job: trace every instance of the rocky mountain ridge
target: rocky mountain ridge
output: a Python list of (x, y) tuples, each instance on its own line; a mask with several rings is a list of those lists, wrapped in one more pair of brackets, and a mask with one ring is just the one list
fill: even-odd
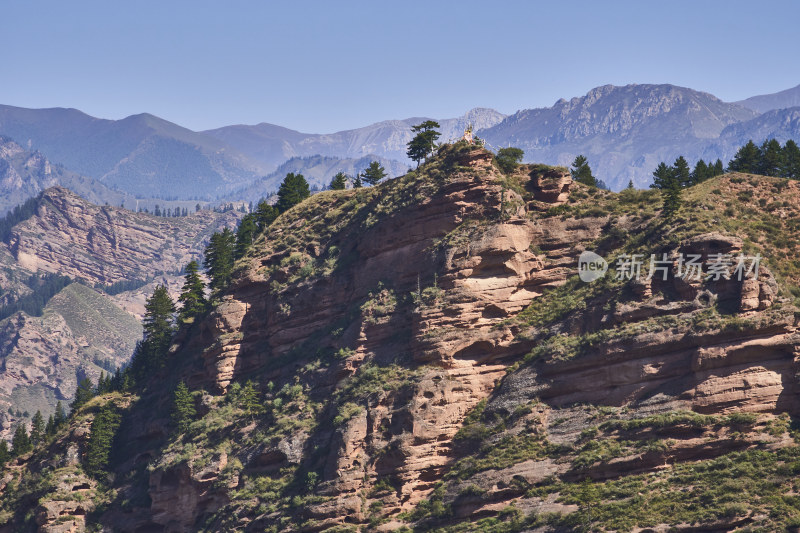
[[(114, 393), (97, 398), (75, 415), (71, 427), (41, 450), (13, 461), (2, 480), (21, 488), (0, 500), (7, 528), (101, 527), (118, 531), (357, 531), (476, 531), (655, 530), (728, 530), (737, 526), (779, 530), (800, 520), (800, 507), (792, 496), (797, 458), (797, 312), (794, 296), (800, 273), (790, 259), (797, 250), (800, 189), (795, 181), (731, 174), (703, 182), (685, 193), (685, 208), (667, 222), (660, 216), (657, 191), (604, 192), (574, 184), (564, 168), (525, 164), (507, 177), (498, 170), (490, 152), (457, 143), (418, 170), (374, 188), (319, 193), (278, 218), (238, 264), (233, 283), (207, 317), (177, 333), (164, 366), (138, 394)], [(109, 481), (89, 478), (79, 466), (92, 419), (105, 404), (124, 415)], [(717, 254), (765, 256), (758, 278), (735, 279), (731, 265), (722, 277), (694, 280), (679, 276), (677, 257), (694, 253), (707, 266)], [(615, 277), (616, 259), (636, 253), (670, 257), (665, 278)], [(193, 390), (197, 416), (185, 432), (176, 431), (171, 418), (172, 390), (182, 380)], [(587, 284), (576, 277), (578, 256), (589, 249), (609, 259), (611, 267), (604, 278)], [(76, 490), (90, 503), (79, 513)], [(254, 388), (259, 399), (255, 406), (244, 399)], [(32, 502), (27, 518), (20, 502)], [(71, 488), (57, 481), (69, 476)]]
[[(46, 157), (122, 193), (168, 198), (213, 200), (264, 189), (257, 182), (294, 157), (295, 164), (317, 156), (359, 160), (366, 157), (383, 158), (387, 166), (400, 167), (411, 164), (406, 155), (406, 143), (411, 139), (411, 126), (427, 119), (423, 117), (383, 121), (360, 128), (327, 134), (304, 133), (271, 124), (233, 125), (197, 133), (144, 113), (116, 121), (101, 120), (70, 109), (35, 110), (1, 106), (0, 111), (0, 134), (9, 136), (28, 149), (40, 150)], [(439, 119), (443, 143), (458, 139), (467, 125), (472, 123), (479, 137), (487, 139), (490, 149), (516, 145), (527, 152), (525, 160), (567, 165), (579, 154), (587, 155), (595, 173), (616, 191), (632, 180), (640, 187), (648, 186), (657, 163), (684, 155), (689, 161), (727, 159), (750, 138), (760, 144), (768, 134), (783, 142), (800, 134), (787, 112), (795, 89), (757, 98), (774, 103), (750, 110), (744, 102), (726, 103), (709, 94), (671, 85), (642, 84), (619, 87), (608, 85), (597, 87), (583, 96), (556, 102), (553, 107), (521, 110), (508, 116), (489, 108), (476, 108), (457, 118)], [(306, 171), (320, 173), (312, 161)], [(259, 198), (235, 198), (249, 202)]]
[(754, 96), (734, 103), (738, 104), (761, 113), (765, 113), (769, 111), (800, 106), (800, 84), (798, 86), (771, 94)]

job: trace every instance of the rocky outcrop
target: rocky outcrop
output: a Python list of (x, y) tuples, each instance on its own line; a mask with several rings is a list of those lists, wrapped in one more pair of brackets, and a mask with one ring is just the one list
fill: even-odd
[[(779, 281), (794, 272), (775, 261), (739, 279), (735, 261), (720, 267), (720, 255), (735, 258), (756, 240), (745, 232), (708, 231), (707, 220), (688, 217), (667, 228), (647, 210), (652, 193), (635, 191), (623, 196), (574, 185), (563, 170), (528, 165), (502, 176), (486, 153), (471, 146), (447, 146), (419, 171), (376, 188), (323, 192), (278, 218), (241, 261), (233, 282), (210, 314), (177, 334), (164, 369), (157, 371), (128, 418), (121, 437), (130, 448), (115, 472), (119, 493), (147, 492), (127, 515), (109, 511), (101, 520), (119, 530), (192, 531), (196, 529), (310, 531), (356, 526), (371, 531), (473, 524), (487, 517), (514, 524), (512, 530), (562, 531), (605, 518), (595, 497), (603, 493), (613, 514), (654, 494), (681, 497), (658, 509), (694, 509), (709, 491), (703, 474), (730, 467), (755, 452), (752, 469), (774, 464), (762, 452), (773, 452), (785, 462), (754, 477), (784, 480), (795, 466), (791, 420), (797, 413), (798, 336), (795, 309)], [(714, 506), (706, 516), (670, 515), (603, 523), (606, 529), (724, 527), (748, 524), (774, 526), (758, 501), (749, 508)], [(194, 391), (198, 420), (182, 435), (170, 419), (174, 387), (182, 380)], [(587, 283), (578, 279), (578, 256), (592, 250), (610, 262), (605, 276)], [(638, 279), (625, 275), (620, 260), (652, 253), (663, 269), (652, 272), (646, 260)], [(697, 279), (684, 275), (690, 255), (705, 269)]]
[(54, 187), (44, 192), (39, 202), (36, 215), (15, 227), (6, 246), (21, 268), (34, 272), (51, 272), (105, 285), (126, 280), (147, 280), (158, 274), (174, 273), (191, 260), (198, 258), (205, 240), (218, 228), (235, 225), (237, 218), (234, 214), (222, 215), (204, 210), (180, 218), (157, 217), (113, 207), (93, 205), (65, 189)]

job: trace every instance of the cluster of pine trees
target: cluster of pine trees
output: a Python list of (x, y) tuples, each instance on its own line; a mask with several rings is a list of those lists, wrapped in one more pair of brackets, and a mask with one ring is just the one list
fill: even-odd
[(739, 149), (734, 157), (728, 164), (728, 171), (733, 172), (739, 172), (794, 179), (800, 179), (800, 149), (794, 140), (787, 140), (783, 147), (776, 139), (767, 140), (759, 147), (751, 140)]
[(682, 189), (697, 184), (724, 173), (723, 163), (719, 158), (714, 164), (706, 164), (701, 158), (696, 164), (694, 170), (691, 170), (688, 162), (683, 156), (679, 156), (671, 167), (662, 161), (653, 173), (654, 180), (650, 187), (660, 190), (663, 198), (663, 215), (669, 216), (676, 212), (680, 206)]
[(41, 198), (41, 193), (38, 197), (27, 199), (23, 204), (16, 206), (6, 214), (4, 218), (0, 220), (0, 241), (7, 241), (13, 227), (20, 222), (28, 219), (36, 212)]
[[(800, 179), (800, 149), (794, 140), (787, 140), (783, 148), (775, 138), (765, 141), (760, 148), (751, 140), (739, 149), (727, 167), (727, 172), (741, 172), (793, 179)], [(663, 212), (666, 217), (677, 211), (681, 204), (681, 190), (726, 172), (720, 159), (712, 164), (707, 164), (701, 159), (696, 164), (694, 170), (690, 170), (689, 164), (684, 157), (680, 155), (671, 167), (661, 162), (653, 173), (654, 181), (651, 187), (661, 190), (664, 205)]]
[(46, 423), (41, 412), (37, 410), (32, 419), (30, 432), (29, 434), (25, 423), (19, 423), (16, 427), (12, 439), (11, 449), (8, 448), (8, 443), (4, 440), (0, 440), (0, 468), (5, 465), (8, 460), (31, 451), (37, 445), (44, 442), (51, 437), (66, 424), (67, 418), (66, 414), (61, 402), (59, 401), (56, 406), (54, 414), (50, 415)]
[(387, 176), (385, 169), (378, 161), (372, 161), (368, 167), (353, 177), (349, 176), (343, 172), (339, 172), (333, 177), (329, 186), (329, 190), (345, 190), (349, 182), (353, 188), (361, 188), (366, 184), (372, 186), (376, 185)]

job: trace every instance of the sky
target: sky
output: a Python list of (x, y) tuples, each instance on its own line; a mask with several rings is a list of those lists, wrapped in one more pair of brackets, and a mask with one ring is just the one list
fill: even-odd
[(708, 92), (728, 102), (779, 91), (800, 85), (800, 33), (796, 28), (800, 12), (799, 1), (567, 1), (550, 2), (518, 1), (274, 1), (137, 0), (133, 2), (38, 0), (28, 2), (4, 1), (0, 19), (0, 104), (24, 107), (72, 107), (101, 118), (117, 119), (145, 111), (197, 131), (235, 124), (273, 123), (305, 132), (324, 133), (364, 126), (381, 120), (420, 117), (448, 118), (459, 116), (474, 107), (490, 107), (509, 114), (521, 109), (550, 106), (560, 98), (580, 97), (594, 87), (607, 84), (669, 83)]

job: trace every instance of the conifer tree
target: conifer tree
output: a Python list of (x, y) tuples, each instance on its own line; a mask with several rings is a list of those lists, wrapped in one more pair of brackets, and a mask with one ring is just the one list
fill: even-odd
[(731, 172), (758, 173), (761, 165), (761, 151), (751, 139), (748, 143), (739, 149), (734, 157), (728, 164), (728, 170)]
[(87, 473), (95, 477), (99, 477), (109, 465), (110, 454), (115, 434), (120, 423), (121, 417), (112, 404), (105, 404), (95, 416), (91, 428), (89, 437), (86, 448), (84, 467)]
[(679, 156), (676, 160), (672, 168), (672, 172), (680, 187), (687, 187), (692, 184), (691, 175), (691, 171), (688, 163), (683, 156)]
[(598, 185), (596, 178), (592, 174), (591, 168), (589, 167), (587, 158), (582, 155), (578, 155), (573, 162), (572, 165), (571, 173), (573, 180), (591, 187), (597, 187)]
[(677, 177), (673, 167), (668, 167), (665, 163), (661, 162), (653, 173), (654, 181), (650, 188), (655, 188), (660, 190), (663, 201), (663, 215), (669, 217), (677, 211), (681, 204), (681, 185)]
[(63, 406), (61, 401), (58, 401), (53, 416), (54, 428), (56, 431), (62, 427), (66, 423), (67, 419)]
[(429, 156), (434, 150), (436, 140), (442, 135), (436, 129), (441, 127), (438, 122), (432, 120), (428, 120), (412, 127), (412, 132), (417, 133), (407, 145), (407, 155), (411, 160), (416, 162), (418, 168), (421, 161)]
[(233, 268), (235, 237), (233, 233), (230, 229), (226, 228), (221, 232), (216, 232), (211, 236), (210, 241), (205, 250), (204, 266), (210, 279), (210, 287), (214, 292), (218, 292), (227, 287), (230, 282)]
[(16, 428), (12, 440), (12, 455), (17, 457), (32, 450), (32, 445), (25, 424), (19, 423)]
[(2, 469), (11, 457), (11, 455), (9, 451), (7, 442), (0, 438), (0, 469)]
[(46, 434), (45, 427), (45, 423), (41, 413), (38, 409), (33, 418), (31, 423), (30, 440), (33, 446), (35, 446), (43, 441)]
[(185, 272), (185, 281), (178, 299), (182, 306), (178, 316), (180, 320), (184, 323), (204, 313), (207, 305), (204, 291), (205, 286), (199, 274), (199, 266), (197, 262), (193, 260), (186, 265)]
[(155, 289), (150, 298), (146, 301), (143, 321), (144, 337), (137, 345), (132, 358), (130, 369), (132, 376), (137, 383), (144, 379), (148, 374), (160, 368), (163, 364), (174, 329), (173, 322), (175, 306), (165, 286), (159, 285)]
[(196, 411), (193, 398), (188, 388), (182, 380), (176, 388), (173, 400), (172, 419), (179, 433), (185, 433), (189, 426), (196, 416)]
[(342, 190), (346, 189), (347, 175), (343, 172), (338, 172), (332, 179), (329, 188), (332, 190)]
[(76, 411), (94, 397), (94, 388), (90, 378), (84, 377), (79, 383), (76, 391), (74, 400), (70, 405), (73, 414)]
[(723, 175), (725, 171), (724, 166), (722, 161), (718, 158), (716, 162), (714, 163), (713, 168), (709, 166), (710, 172), (710, 177), (718, 176)]
[(372, 186), (377, 185), (382, 179), (386, 177), (386, 173), (384, 167), (380, 163), (376, 161), (372, 161), (368, 167), (363, 171), (362, 175), (363, 181)]
[(236, 233), (236, 241), (234, 249), (234, 259), (238, 259), (244, 256), (254, 241), (257, 231), (256, 218), (254, 214), (247, 214), (241, 220)]
[(693, 185), (704, 181), (711, 177), (709, 166), (701, 158), (696, 164), (694, 169), (691, 173), (691, 184)]
[(258, 392), (253, 381), (248, 380), (245, 385), (241, 390), (239, 394), (239, 404), (241, 409), (251, 416), (257, 412), (260, 406), (258, 399)]
[(255, 213), (255, 219), (258, 231), (262, 232), (277, 218), (279, 214), (276, 208), (265, 201), (267, 200), (261, 200), (258, 204)]
[(50, 437), (54, 435), (56, 433), (56, 429), (53, 416), (52, 413), (49, 417), (45, 427), (45, 432), (46, 436)]
[(302, 174), (288, 173), (281, 184), (277, 193), (278, 199), (275, 206), (279, 213), (284, 213), (310, 196), (310, 191), (309, 186)]
[(783, 165), (783, 150), (779, 142), (774, 138), (764, 142), (760, 148), (761, 156), (759, 168), (759, 173), (768, 176), (780, 176)]
[(800, 149), (794, 140), (790, 139), (786, 141), (786, 142), (782, 150), (782, 166), (780, 174), (783, 177), (793, 179), (800, 179)]
[(173, 332), (173, 316), (175, 312), (175, 307), (165, 285), (158, 285), (149, 299), (145, 302), (145, 314), (143, 320), (143, 326), (145, 339), (158, 343), (160, 345), (168, 344)]
[(635, 188), (632, 179), (630, 179), (628, 184), (626, 188), (626, 189), (631, 190), (632, 190)]

